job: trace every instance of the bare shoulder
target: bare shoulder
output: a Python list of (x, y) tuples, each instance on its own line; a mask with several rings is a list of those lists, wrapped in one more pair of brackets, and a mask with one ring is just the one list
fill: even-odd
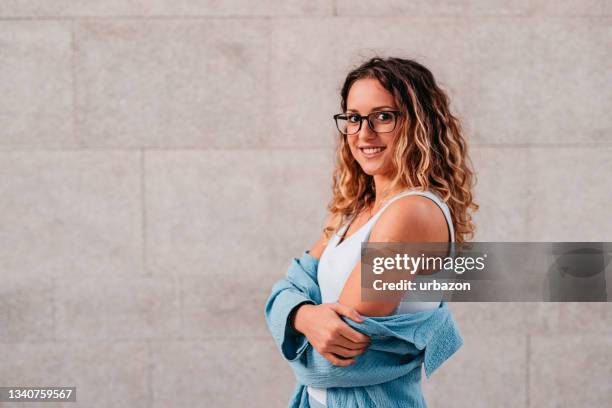
[(333, 214), (329, 213), (326, 218), (324, 222), (323, 228), (321, 228), (321, 232), (319, 237), (317, 241), (313, 245), (308, 253), (319, 260), (327, 244), (327, 241), (324, 234), (323, 235), (323, 230), (328, 227), (333, 226), (340, 218), (340, 214)]
[(432, 199), (419, 195), (408, 195), (392, 202), (383, 212), (373, 227), (370, 237), (370, 242), (446, 242), (450, 240), (446, 219), (442, 210)]

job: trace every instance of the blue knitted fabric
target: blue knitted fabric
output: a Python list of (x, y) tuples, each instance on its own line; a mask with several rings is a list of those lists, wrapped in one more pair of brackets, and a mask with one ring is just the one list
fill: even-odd
[(415, 313), (376, 317), (365, 317), (363, 324), (341, 316), (344, 321), (358, 331), (370, 337), (371, 341), (365, 352), (355, 358), (355, 363), (346, 367), (334, 366), (312, 347), (304, 335), (294, 333), (288, 327), (288, 316), (292, 309), (301, 302), (321, 304), (321, 296), (317, 279), (318, 260), (306, 251), (299, 258), (293, 258), (285, 277), (274, 284), (265, 306), (265, 316), (268, 327), (284, 359), (288, 361), (297, 379), (297, 383), (288, 406), (292, 408), (309, 407), (306, 385), (327, 388), (327, 408), (427, 407), (421, 389), (421, 366), (423, 364), (427, 378), (445, 361), (462, 346), (463, 340), (446, 302), (442, 302), (438, 308)]

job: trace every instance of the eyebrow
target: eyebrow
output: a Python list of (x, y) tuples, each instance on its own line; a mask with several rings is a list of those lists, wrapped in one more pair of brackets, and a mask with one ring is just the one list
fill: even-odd
[[(394, 107), (383, 105), (385, 106), (379, 106), (372, 108), (372, 112), (376, 111), (380, 109), (387, 108), (391, 109), (395, 109)], [(354, 112), (358, 112), (358, 110), (352, 109), (347, 109), (347, 113), (349, 111)]]

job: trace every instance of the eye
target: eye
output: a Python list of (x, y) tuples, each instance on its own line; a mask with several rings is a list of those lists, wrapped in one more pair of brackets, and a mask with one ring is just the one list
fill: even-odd
[(360, 115), (356, 114), (351, 114), (349, 115), (348, 116), (348, 122), (351, 123), (356, 123), (360, 122), (361, 119)]
[(382, 122), (384, 122), (391, 121), (393, 118), (394, 117), (392, 112), (377, 112), (376, 116), (376, 120)]

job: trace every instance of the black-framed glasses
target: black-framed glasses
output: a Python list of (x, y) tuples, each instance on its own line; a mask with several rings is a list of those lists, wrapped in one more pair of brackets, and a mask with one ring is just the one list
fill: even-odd
[(374, 111), (365, 116), (362, 116), (357, 113), (342, 113), (333, 115), (336, 125), (336, 126), (341, 133), (345, 135), (350, 135), (358, 133), (361, 128), (363, 120), (367, 120), (369, 128), (377, 133), (386, 133), (391, 132), (395, 129), (397, 122), (397, 118), (401, 115), (400, 111), (385, 110), (383, 111)]

